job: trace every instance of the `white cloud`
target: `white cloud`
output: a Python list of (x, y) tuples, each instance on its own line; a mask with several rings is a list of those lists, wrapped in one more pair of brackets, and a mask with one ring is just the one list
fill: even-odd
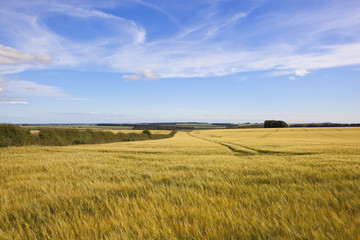
[(15, 50), (15, 49), (1, 45), (0, 46), (0, 64), (15, 64), (32, 63), (36, 61), (36, 57), (34, 55), (30, 54)]
[(13, 65), (28, 64), (49, 63), (52, 59), (52, 57), (47, 55), (41, 54), (32, 54), (24, 52), (14, 49), (13, 48), (0, 45), (0, 65)]
[(44, 54), (38, 54), (37, 57), (37, 59), (39, 63), (43, 63), (43, 64), (51, 62), (53, 59), (52, 57)]
[[(187, 7), (200, 12), (192, 19), (183, 23), (168, 9), (164, 8), (161, 3), (151, 4), (139, 1), (115, 3), (106, 2), (102, 9), (111, 8), (118, 4), (140, 4), (151, 8), (160, 12), (178, 26), (171, 30), (171, 34), (157, 38), (147, 37), (147, 31), (139, 22), (119, 17), (100, 10), (98, 3), (85, 1), (80, 4), (54, 0), (49, 5), (47, 1), (25, 1), (18, 4), (6, 3), (3, 7), (0, 22), (6, 22), (13, 28), (11, 32), (0, 26), (0, 35), (6, 36), (14, 48), (1, 49), (7, 53), (0, 56), (0, 73), (13, 73), (36, 67), (47, 67), (41, 64), (51, 62), (50, 67), (80, 67), (84, 69), (119, 72), (136, 74), (123, 75), (123, 78), (131, 81), (175, 77), (195, 77), (218, 76), (251, 71), (273, 71), (274, 75), (285, 75), (295, 72), (295, 76), (304, 76), (309, 73), (307, 69), (314, 71), (319, 69), (360, 64), (360, 33), (353, 29), (360, 29), (359, 5), (338, 2), (331, 4), (324, 4), (323, 11), (300, 9), (301, 15), (280, 11), (272, 15), (259, 16), (254, 14), (252, 21), (258, 27), (254, 28), (245, 25), (243, 29), (240, 24), (246, 23), (243, 19), (253, 14), (253, 7), (235, 9), (231, 14), (222, 12), (221, 8), (216, 8), (221, 2), (194, 3), (197, 7), (202, 6), (201, 11), (191, 6)], [(49, 26), (46, 21), (50, 17), (65, 16), (73, 18), (75, 22), (80, 19), (95, 33), (84, 39), (75, 39), (68, 35), (64, 35)], [(103, 28), (92, 28), (93, 20), (105, 27)], [(336, 42), (327, 37), (328, 32), (335, 36)], [(343, 18), (333, 18), (337, 11)], [(277, 37), (272, 38), (274, 32), (278, 33)], [(325, 46), (323, 39), (327, 39)], [(47, 53), (42, 55), (37, 53)]]
[[(104, 66), (101, 60), (106, 56), (115, 51), (112, 47), (122, 46), (128, 44), (132, 44), (136, 45), (141, 44), (146, 41), (146, 32), (144, 28), (133, 21), (103, 12), (95, 9), (100, 5), (93, 2), (75, 2), (67, 3), (55, 0), (50, 3), (46, 1), (19, 1), (16, 5), (8, 2), (2, 4), (0, 18), (0, 22), (7, 24), (0, 25), (0, 39), (5, 38), (6, 42), (10, 43), (13, 50), (27, 54), (25, 60), (17, 61), (7, 58), (0, 58), (0, 74), (8, 74), (20, 72), (29, 69), (36, 69), (48, 67), (66, 68), (71, 67), (73, 68), (78, 67), (86, 68), (87, 65), (97, 66), (104, 71)], [(87, 35), (80, 39), (73, 38), (73, 34), (63, 34), (47, 24), (48, 19), (57, 21), (61, 21), (64, 16), (73, 20), (75, 23), (68, 27), (69, 29), (84, 28), (81, 24), (86, 23), (85, 28), (88, 28)], [(102, 7), (112, 7), (115, 3), (104, 2)], [(44, 66), (44, 63), (48, 63), (51, 60), (52, 65)], [(2, 65), (1, 62), (8, 64), (12, 65)]]
[(200, 46), (196, 44), (188, 44), (179, 45), (173, 42), (160, 42), (146, 48), (133, 46), (128, 46), (121, 48), (114, 54), (104, 59), (114, 72), (136, 72), (139, 66), (145, 66), (155, 72), (160, 73), (162, 78), (177, 77), (193, 77), (222, 76), (234, 73), (235, 68), (237, 72), (260, 71), (269, 71), (271, 70), (284, 75), (291, 73), (304, 76), (310, 72), (307, 69), (315, 70), (356, 64), (360, 64), (360, 43), (353, 43), (338, 45), (323, 46), (313, 53), (299, 53), (295, 50), (290, 48), (279, 51), (276, 45), (258, 50), (249, 51), (238, 47), (234, 50), (228, 49), (219, 49), (214, 45)]
[(239, 19), (247, 17), (247, 14), (242, 12), (240, 13), (238, 13), (231, 17), (230, 20), (231, 23), (236, 23)]
[[(19, 80), (12, 79), (8, 79), (0, 76), (0, 97), (7, 99), (2, 101), (4, 102), (2, 103), (13, 104), (17, 103), (19, 101), (14, 101), (14, 99), (23, 98), (36, 97), (40, 97), (55, 98), (59, 100), (65, 100), (82, 101), (88, 99), (82, 98), (75, 98), (65, 93), (58, 87), (41, 84), (35, 82)], [(23, 101), (17, 104), (23, 103)]]
[(142, 75), (144, 76), (146, 80), (156, 79), (158, 78), (156, 74), (152, 71), (149, 69), (144, 69), (144, 70), (137, 73), (138, 75)]
[(139, 75), (125, 75), (121, 76), (125, 79), (127, 79), (129, 81), (134, 81), (141, 80), (141, 76)]
[(307, 75), (308, 74), (310, 73), (305, 69), (299, 69), (301, 70), (296, 70), (295, 73), (296, 76), (301, 76), (302, 77)]
[(28, 104), (28, 101), (18, 101), (18, 99), (26, 99), (34, 97), (39, 97), (54, 98), (60, 100), (80, 101), (89, 100), (85, 98), (77, 98), (72, 96), (65, 93), (58, 87), (41, 84), (35, 82), (3, 78), (5, 77), (0, 77), (0, 100), (2, 104)]
[(289, 80), (296, 80), (296, 78), (292, 76), (291, 77), (290, 75)]
[[(261, 29), (236, 32), (232, 23), (251, 14), (251, 10), (231, 16), (221, 16), (221, 22), (212, 16), (217, 14), (212, 12), (206, 15), (205, 21), (200, 21), (183, 29), (175, 37), (152, 42), (144, 46), (137, 47), (129, 45), (120, 48), (112, 55), (104, 59), (113, 71), (126, 72), (135, 72), (139, 66), (143, 66), (161, 74), (162, 78), (173, 77), (194, 77), (221, 76), (238, 72), (257, 71), (273, 71), (274, 75), (285, 75), (298, 72), (302, 77), (309, 73), (308, 69), (314, 71), (319, 69), (360, 64), (360, 43), (355, 40), (353, 42), (345, 41), (340, 44), (323, 44), (319, 39), (326, 38), (325, 25), (327, 30), (332, 31), (336, 35), (342, 34), (340, 30), (345, 25), (354, 29), (360, 27), (359, 14), (353, 9), (348, 9), (341, 5), (337, 11), (352, 12), (344, 24), (344, 19), (334, 19), (332, 14), (335, 7), (313, 15), (307, 12), (302, 13), (309, 14), (309, 18), (304, 20), (298, 14), (291, 18), (292, 25), (284, 25), (283, 17), (267, 18), (258, 22)], [(275, 42), (271, 42), (266, 33), (278, 31), (282, 35), (295, 28), (301, 30), (301, 40), (295, 40), (293, 35), (284, 35), (281, 42), (277, 36)], [(251, 41), (260, 42), (263, 37), (265, 42), (260, 45), (244, 45), (242, 41)], [(209, 40), (209, 34), (217, 38), (216, 42)], [(355, 35), (355, 31), (346, 31)], [(327, 24), (331, 20), (333, 25)], [(285, 13), (279, 13), (280, 17)], [(230, 39), (236, 39), (235, 43)], [(221, 28), (225, 23), (226, 27)]]
[(0, 104), (4, 104), (15, 105), (25, 105), (29, 104), (29, 102), (23, 101), (0, 101)]
[(2, 87), (4, 91), (13, 95), (25, 97), (46, 97), (65, 98), (70, 96), (66, 94), (63, 91), (56, 87), (52, 86), (35, 83), (35, 82), (19, 80), (12, 80), (8, 79), (7, 81), (2, 82)]
[(158, 78), (158, 77), (152, 70), (148, 69), (144, 69), (144, 70), (138, 72), (137, 71), (135, 75), (123, 75), (122, 77), (130, 81), (145, 80), (154, 80)]

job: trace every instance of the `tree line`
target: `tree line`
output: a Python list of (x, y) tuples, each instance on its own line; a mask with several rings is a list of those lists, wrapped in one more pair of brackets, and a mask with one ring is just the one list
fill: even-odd
[(288, 127), (288, 124), (285, 122), (281, 120), (265, 120), (264, 124), (264, 128), (283, 128)]
[(114, 133), (107, 131), (95, 131), (87, 129), (86, 130), (53, 128), (47, 128), (41, 129), (36, 134), (27, 129), (16, 125), (8, 124), (0, 124), (0, 147), (15, 146), (40, 145), (51, 146), (61, 146), (79, 144), (96, 144), (116, 142), (134, 141), (166, 138), (173, 137), (177, 131), (173, 131), (169, 134), (153, 134), (149, 131), (144, 130), (142, 133)]

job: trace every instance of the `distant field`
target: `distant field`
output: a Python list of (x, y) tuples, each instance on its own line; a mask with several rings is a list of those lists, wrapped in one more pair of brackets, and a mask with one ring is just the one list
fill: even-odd
[(224, 129), (227, 127), (222, 125), (206, 124), (176, 124), (177, 127), (185, 127), (190, 128), (207, 129)]
[[(132, 130), (126, 129), (113, 130), (103, 129), (103, 131), (110, 131), (114, 133), (120, 133), (118, 132), (127, 133), (139, 133), (143, 132), (143, 130), (139, 130), (133, 129)], [(171, 133), (171, 130), (151, 130), (149, 131), (153, 134), (167, 134)]]
[(233, 129), (197, 130), (189, 132), (179, 132), (172, 138), (159, 140), (59, 147), (9, 147), (0, 149), (0, 239), (360, 239), (360, 128), (288, 128), (284, 129)]
[(129, 130), (134, 128), (130, 126), (105, 126), (87, 125), (31, 125), (29, 126), (22, 126), (24, 127), (31, 130), (38, 130), (42, 128), (49, 128), (47, 127), (54, 128), (71, 128), (88, 129), (107, 129), (120, 130), (124, 129), (125, 130)]

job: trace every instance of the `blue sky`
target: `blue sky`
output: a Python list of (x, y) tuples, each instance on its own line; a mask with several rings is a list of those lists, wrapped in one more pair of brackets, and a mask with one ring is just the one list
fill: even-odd
[(64, 123), (196, 121), (207, 122), (262, 122), (267, 119), (280, 119), (290, 122), (360, 122), (360, 2), (356, 0), (339, 1), (325, 0), (179, 0), (121, 0), (95, 1), (75, 0), (71, 1), (55, 0), (12, 1), (0, 0), (0, 122), (19, 123)]

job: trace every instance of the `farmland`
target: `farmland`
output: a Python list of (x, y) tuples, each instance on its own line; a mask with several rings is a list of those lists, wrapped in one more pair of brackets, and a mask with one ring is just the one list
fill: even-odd
[(195, 239), (360, 239), (360, 128), (344, 128), (225, 129), (181, 131), (171, 138), (156, 140), (89, 145), (8, 147), (0, 149), (0, 239)]
[(113, 130), (129, 130), (134, 128), (130, 126), (105, 126), (87, 125), (83, 124), (83, 125), (60, 125), (47, 125), (43, 124), (45, 125), (31, 125), (23, 126), (26, 128), (32, 130), (38, 130), (44, 128), (49, 128), (49, 127), (54, 128), (58, 128), (81, 129), (97, 129), (102, 130), (106, 129)]

